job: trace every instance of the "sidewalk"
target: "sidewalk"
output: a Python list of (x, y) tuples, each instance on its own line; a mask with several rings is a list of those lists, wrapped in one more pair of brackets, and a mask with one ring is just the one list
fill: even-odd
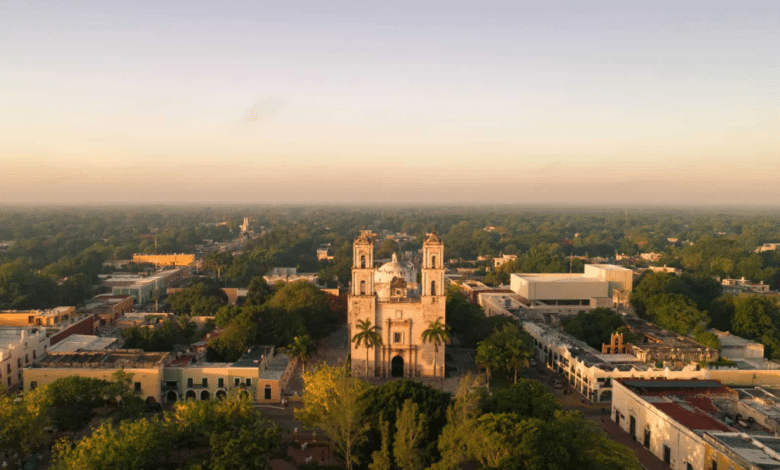
[(601, 424), (602, 429), (610, 436), (610, 438), (632, 450), (635, 454), (643, 467), (648, 470), (670, 470), (670, 466), (665, 464), (648, 450), (642, 446), (639, 442), (633, 440), (629, 434), (624, 431), (612, 420), (605, 416), (604, 420)]

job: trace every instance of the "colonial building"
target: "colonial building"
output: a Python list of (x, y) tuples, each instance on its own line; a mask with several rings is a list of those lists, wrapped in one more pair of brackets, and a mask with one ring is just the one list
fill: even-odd
[[(348, 302), (350, 333), (350, 339), (359, 333), (358, 322), (368, 320), (380, 335), (382, 344), (368, 350), (368, 376), (401, 377), (444, 376), (444, 345), (439, 346), (437, 354), (433, 343), (423, 343), (421, 335), (436, 319), (446, 324), (444, 281), (444, 243), (433, 233), (428, 234), (423, 244), (419, 284), (417, 271), (411, 263), (398, 260), (395, 254), (390, 262), (374, 269), (374, 235), (369, 231), (363, 231), (353, 244), (353, 258), (352, 279)], [(359, 348), (352, 342), (351, 353), (353, 372), (362, 375), (366, 373), (366, 350), (362, 343)]]

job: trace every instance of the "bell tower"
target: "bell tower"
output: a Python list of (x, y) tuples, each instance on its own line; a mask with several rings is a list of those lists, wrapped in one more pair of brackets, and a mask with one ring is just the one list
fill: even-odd
[(422, 285), (421, 293), (423, 297), (431, 296), (433, 297), (444, 296), (444, 276), (443, 255), (444, 257), (443, 243), (437, 236), (434, 229), (426, 238), (422, 246), (423, 256), (421, 270), (421, 281)]
[(360, 235), (355, 241), (353, 245), (353, 259), (351, 296), (372, 296), (375, 294), (373, 269), (373, 235), (370, 231), (362, 230)]

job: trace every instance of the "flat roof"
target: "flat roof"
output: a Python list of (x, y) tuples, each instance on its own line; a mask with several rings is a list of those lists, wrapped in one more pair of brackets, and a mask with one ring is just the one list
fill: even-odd
[(592, 266), (600, 268), (600, 269), (616, 271), (632, 271), (632, 270), (621, 266), (609, 264), (588, 264), (585, 266)]
[(49, 352), (66, 352), (89, 351), (99, 351), (104, 349), (119, 342), (119, 338), (104, 337), (100, 337), (92, 335), (83, 335), (73, 334), (60, 341), (48, 349)]
[[(775, 458), (780, 451), (780, 438), (776, 437), (751, 435), (739, 432), (718, 432), (712, 431), (707, 433), (711, 438), (722, 445), (742, 459), (763, 470), (780, 469), (780, 460)], [(773, 456), (768, 454), (767, 449), (775, 455)]]
[(516, 276), (523, 279), (532, 280), (538, 282), (596, 282), (603, 283), (603, 280), (585, 275), (581, 273), (512, 273), (512, 276)]
[(280, 380), (286, 369), (289, 363), (289, 357), (285, 354), (277, 354), (268, 362), (267, 367), (260, 372), (259, 377), (260, 379), (273, 380)]
[(76, 352), (49, 352), (30, 367), (37, 368), (149, 368), (161, 366), (170, 354), (166, 352), (144, 352), (140, 350), (125, 350)]
[(267, 356), (268, 357), (273, 351), (273, 346), (254, 346), (234, 363), (233, 362), (233, 367), (255, 367), (259, 368)]

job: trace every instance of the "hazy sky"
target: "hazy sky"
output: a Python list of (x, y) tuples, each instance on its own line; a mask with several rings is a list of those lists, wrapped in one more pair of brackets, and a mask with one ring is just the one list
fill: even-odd
[(0, 4), (0, 203), (221, 202), (418, 202), (441, 203), (780, 204), (780, 1), (593, 2), (397, 1), (78, 1), (3, 0)]

